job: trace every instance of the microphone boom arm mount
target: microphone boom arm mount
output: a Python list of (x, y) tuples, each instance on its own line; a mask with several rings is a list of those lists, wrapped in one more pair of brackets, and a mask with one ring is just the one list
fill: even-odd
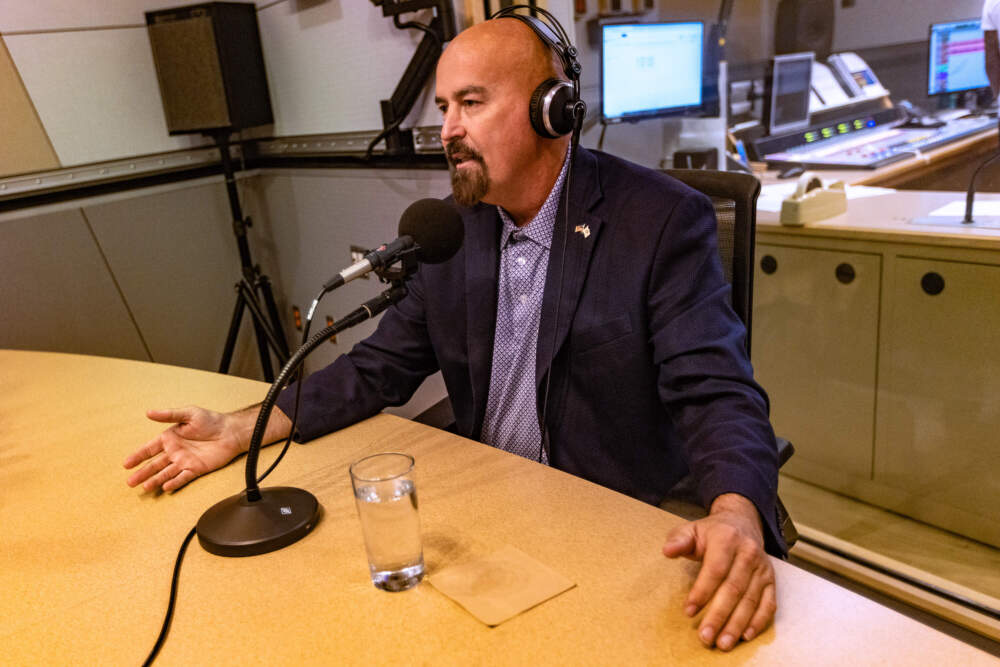
[(417, 272), (419, 263), (418, 258), (419, 247), (415, 246), (401, 252), (398, 256), (398, 267), (391, 263), (384, 267), (375, 269), (374, 271), (382, 283), (397, 284), (401, 285)]
[[(399, 126), (410, 112), (431, 75), (442, 52), (444, 43), (454, 38), (456, 34), (456, 23), (452, 0), (372, 0), (373, 4), (382, 8), (383, 16), (392, 16), (395, 26), (400, 29), (415, 28), (423, 30), (425, 34), (389, 100), (381, 100), (381, 111), (384, 129), (373, 144), (384, 137), (386, 146), (385, 154), (391, 156), (413, 156), (415, 151), (412, 129), (400, 130)], [(401, 24), (399, 18), (401, 14), (429, 8), (435, 9), (435, 16), (427, 26), (414, 23)]]

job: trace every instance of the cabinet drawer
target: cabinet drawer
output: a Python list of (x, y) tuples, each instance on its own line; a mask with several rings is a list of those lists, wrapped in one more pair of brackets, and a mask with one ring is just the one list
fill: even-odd
[(789, 473), (803, 475), (796, 462), (814, 463), (868, 479), (872, 475), (878, 319), (882, 259), (880, 255), (788, 247), (763, 244), (757, 246), (755, 273), (752, 354), (756, 376), (771, 398), (771, 417), (777, 434), (792, 441), (797, 451), (784, 469)]
[[(899, 257), (893, 262), (893, 285), (886, 329), (890, 343), (883, 354), (880, 399), (880, 435), (875, 462), (876, 481), (906, 490), (918, 498), (995, 519), (1000, 498), (1000, 349), (1000, 266)], [(949, 527), (963, 532), (961, 525)]]

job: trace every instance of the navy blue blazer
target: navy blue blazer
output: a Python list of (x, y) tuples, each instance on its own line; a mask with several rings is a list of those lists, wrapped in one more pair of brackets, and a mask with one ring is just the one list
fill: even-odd
[[(669, 177), (609, 155), (580, 148), (570, 176), (569, 231), (564, 237), (562, 210), (557, 217), (546, 280), (535, 367), (540, 413), (545, 378), (551, 373), (547, 425), (550, 465), (655, 505), (677, 481), (692, 471), (704, 506), (722, 493), (737, 492), (754, 502), (763, 519), (768, 551), (777, 554), (786, 551), (776, 520), (777, 448), (768, 417), (767, 397), (756, 383), (744, 348), (745, 328), (730, 306), (730, 289), (720, 268), (714, 212), (708, 198)], [(410, 282), (410, 296), (385, 312), (374, 334), (305, 381), (296, 438), (307, 441), (407, 401), (427, 375), (441, 369), (461, 436), (478, 439), (484, 422), (490, 378), (497, 303), (500, 220), (495, 206), (480, 204), (461, 210), (465, 226), (465, 244), (453, 259), (438, 265), (424, 265)], [(277, 405), (290, 416), (294, 391), (284, 391)]]

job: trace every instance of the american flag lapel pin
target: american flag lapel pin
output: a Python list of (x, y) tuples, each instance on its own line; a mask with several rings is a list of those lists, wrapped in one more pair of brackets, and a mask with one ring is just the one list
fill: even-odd
[(589, 237), (591, 232), (588, 225), (584, 224), (585, 225), (577, 225), (575, 228), (575, 233), (581, 234), (585, 239)]

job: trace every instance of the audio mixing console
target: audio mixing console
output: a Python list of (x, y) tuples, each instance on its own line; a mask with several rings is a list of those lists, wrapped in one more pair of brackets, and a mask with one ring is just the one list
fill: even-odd
[(801, 165), (807, 168), (857, 168), (874, 169), (909, 157), (918, 156), (924, 151), (932, 149), (996, 126), (997, 119), (984, 116), (973, 116), (953, 120), (939, 128), (904, 128), (896, 125), (886, 126), (869, 126), (843, 135), (835, 134), (818, 136), (811, 142), (787, 147), (780, 151), (764, 154), (763, 158), (771, 166)]

